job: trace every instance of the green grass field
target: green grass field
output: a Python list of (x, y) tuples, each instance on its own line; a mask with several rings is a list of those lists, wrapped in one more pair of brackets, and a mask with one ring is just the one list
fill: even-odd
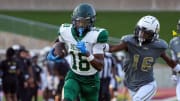
[[(160, 37), (164, 39), (168, 42), (172, 37), (171, 33), (173, 29), (176, 29), (176, 25), (179, 18), (180, 20), (180, 12), (174, 11), (165, 12), (167, 11), (159, 12), (149, 12), (151, 11), (145, 12), (121, 12), (115, 11), (103, 12), (98, 11), (97, 14), (96, 26), (105, 28), (109, 30), (110, 34), (110, 36), (120, 38), (124, 35), (133, 33), (133, 31), (137, 21), (143, 16), (146, 15), (153, 15), (155, 16), (159, 19), (161, 27), (160, 32)], [(60, 25), (63, 23), (71, 23), (71, 13), (73, 12), (67, 11), (24, 11), (0, 11), (0, 14), (4, 14), (21, 18), (23, 18), (31, 20), (38, 21), (55, 25)], [(32, 36), (35, 37), (37, 36)]]

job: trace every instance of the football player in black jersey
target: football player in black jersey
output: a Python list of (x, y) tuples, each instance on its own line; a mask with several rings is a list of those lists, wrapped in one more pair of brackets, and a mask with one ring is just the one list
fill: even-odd
[(12, 47), (9, 47), (6, 52), (6, 59), (2, 61), (0, 65), (0, 69), (1, 69), (3, 73), (2, 78), (3, 90), (5, 97), (6, 101), (17, 101), (17, 89), (18, 77), (17, 77), (19, 70), (18, 66), (17, 66), (18, 64), (15, 58), (14, 59), (15, 51)]

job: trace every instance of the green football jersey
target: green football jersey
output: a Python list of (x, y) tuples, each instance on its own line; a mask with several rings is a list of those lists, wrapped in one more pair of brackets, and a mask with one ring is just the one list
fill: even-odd
[(70, 60), (69, 63), (71, 67), (71, 70), (77, 74), (82, 75), (92, 75), (96, 73), (98, 71), (87, 61), (87, 57), (82, 54), (81, 54), (80, 50), (76, 48), (76, 46), (77, 42), (81, 41), (85, 42), (85, 45), (87, 49), (90, 53), (91, 54), (104, 54), (103, 48), (104, 48), (106, 41), (107, 43), (108, 37), (108, 31), (106, 29), (93, 27), (92, 29), (81, 37), (78, 37), (76, 33), (76, 32), (72, 26), (72, 24), (62, 24), (59, 30), (59, 40), (64, 42), (66, 43), (69, 55), (68, 56)]

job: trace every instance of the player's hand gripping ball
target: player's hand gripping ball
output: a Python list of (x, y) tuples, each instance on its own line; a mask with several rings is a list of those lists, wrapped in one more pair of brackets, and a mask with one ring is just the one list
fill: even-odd
[(68, 53), (66, 48), (65, 43), (61, 42), (56, 42), (54, 46), (54, 55), (59, 56), (57, 57), (64, 58), (66, 56), (67, 56)]

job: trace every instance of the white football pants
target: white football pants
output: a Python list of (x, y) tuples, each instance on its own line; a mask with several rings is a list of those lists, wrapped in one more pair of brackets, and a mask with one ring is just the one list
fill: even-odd
[(152, 81), (154, 82), (151, 82), (139, 88), (139, 90), (135, 92), (130, 90), (129, 88), (128, 90), (132, 99), (132, 101), (150, 101), (152, 98), (156, 93), (157, 89), (157, 85), (156, 81)]

